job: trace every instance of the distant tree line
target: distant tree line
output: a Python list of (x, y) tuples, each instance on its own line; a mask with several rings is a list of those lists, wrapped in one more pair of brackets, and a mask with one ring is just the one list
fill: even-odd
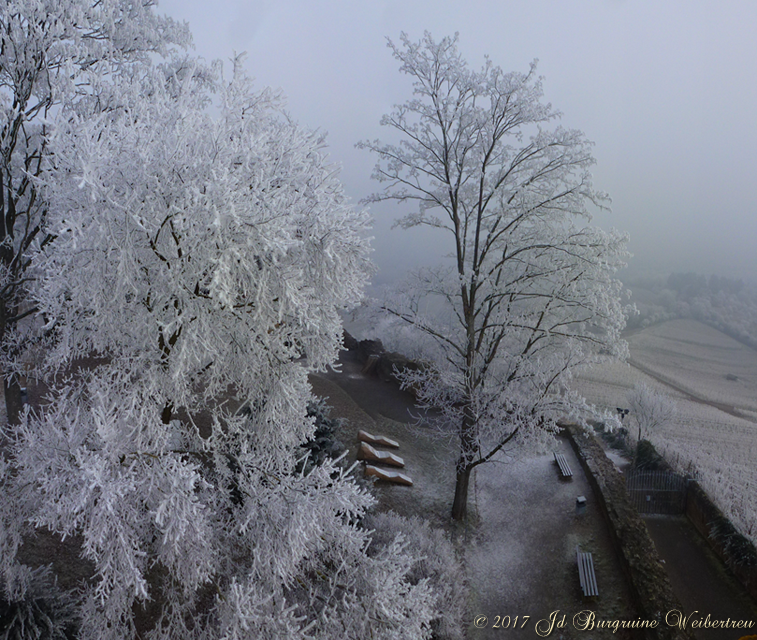
[(681, 296), (685, 298), (694, 298), (705, 293), (715, 293), (724, 292), (738, 294), (744, 290), (745, 286), (743, 280), (714, 275), (706, 276), (690, 272), (688, 273), (673, 273), (668, 276), (667, 281), (667, 287), (675, 291)]
[(640, 313), (628, 319), (628, 328), (642, 328), (661, 322), (678, 318), (692, 318), (718, 329), (736, 340), (753, 348), (757, 348), (757, 288), (741, 280), (715, 275), (706, 276), (690, 272), (686, 273), (672, 273), (664, 280), (640, 282), (631, 285)]

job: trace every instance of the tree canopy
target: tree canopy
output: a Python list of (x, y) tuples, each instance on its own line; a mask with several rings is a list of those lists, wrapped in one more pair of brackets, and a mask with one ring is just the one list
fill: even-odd
[(48, 226), (55, 239), (35, 255), (36, 282), (32, 293), (45, 338), (41, 368), (52, 388), (51, 400), (36, 413), (25, 413), (2, 465), (5, 496), (0, 537), (5, 593), (21, 599), (32, 575), (17, 559), (17, 550), (30, 526), (45, 527), (61, 538), (75, 536), (96, 571), (77, 609), (81, 622), (79, 637), (96, 639), (151, 638), (428, 638), (431, 619), (439, 615), (431, 585), (408, 575), (421, 558), (399, 534), (382, 547), (369, 549), (370, 533), (358, 523), (374, 499), (332, 459), (303, 471), (301, 444), (314, 435), (313, 419), (306, 414), (311, 392), (306, 375), (333, 363), (343, 335), (338, 311), (357, 304), (370, 271), (366, 213), (349, 205), (323, 151), (323, 136), (293, 124), (271, 91), (255, 91), (237, 63), (231, 81), (224, 81), (219, 69), (181, 59), (115, 81), (107, 90), (115, 107), (93, 115), (63, 108), (49, 137), (50, 161), (38, 184), (49, 206)]
[(19, 380), (7, 364), (18, 355), (13, 337), (20, 321), (35, 311), (27, 297), (32, 254), (36, 247), (52, 240), (47, 228), (48, 204), (39, 192), (38, 182), (48, 157), (48, 123), (53, 114), (62, 108), (75, 109), (79, 113), (94, 113), (112, 108), (112, 102), (101, 102), (105, 78), (138, 72), (155, 56), (167, 56), (173, 49), (187, 47), (192, 40), (187, 27), (155, 13), (155, 0), (130, 1), (121, 0), (6, 0), (0, 7), (0, 217), (0, 340), (4, 354), (2, 371), (8, 420), (12, 424), (18, 422), (21, 405)]
[(675, 417), (677, 410), (677, 406), (674, 400), (662, 392), (654, 389), (645, 383), (639, 383), (628, 394), (627, 398), (631, 413), (637, 425), (637, 443), (649, 438), (652, 434), (656, 434), (670, 424)]

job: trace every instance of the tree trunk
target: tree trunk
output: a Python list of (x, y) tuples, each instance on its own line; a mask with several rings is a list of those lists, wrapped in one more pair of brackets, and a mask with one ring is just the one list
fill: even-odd
[(455, 495), (452, 510), (452, 518), (457, 521), (464, 521), (467, 517), (468, 492), (470, 475), (472, 467), (468, 465), (461, 466), (462, 458), (458, 464), (458, 469), (456, 479)]
[(458, 521), (466, 520), (467, 514), (468, 491), (470, 474), (475, 465), (474, 460), (477, 452), (476, 421), (469, 404), (465, 408), (462, 422), (460, 426), (460, 455), (456, 465), (457, 470), (455, 496), (452, 509), (452, 518)]
[(4, 395), (6, 406), (7, 419), (9, 425), (18, 425), (20, 422), (20, 416), (23, 408), (23, 404), (21, 396), (21, 387), (17, 376), (12, 376), (5, 374), (3, 378)]
[[(9, 425), (18, 425), (20, 422), (20, 415), (23, 408), (23, 404), (21, 396), (21, 388), (18, 377), (6, 371), (2, 371), (3, 384), (6, 407), (7, 420)], [(4, 341), (8, 328), (7, 319), (14, 316), (9, 314), (4, 301), (0, 300), (0, 344)]]

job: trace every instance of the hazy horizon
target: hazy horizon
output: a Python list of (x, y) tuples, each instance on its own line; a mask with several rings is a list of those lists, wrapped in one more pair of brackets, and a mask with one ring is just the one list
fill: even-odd
[[(594, 185), (612, 196), (612, 213), (598, 212), (595, 223), (630, 233), (631, 270), (646, 272), (696, 271), (752, 280), (757, 272), (757, 219), (751, 185), (757, 136), (757, 58), (753, 51), (753, 34), (757, 21), (757, 5), (733, 1), (713, 5), (680, 1), (663, 3), (616, 0), (581, 0), (571, 3), (525, 0), (495, 3), (472, 0), (466, 4), (382, 1), (372, 3), (224, 0), (210, 5), (197, 1), (163, 0), (157, 10), (190, 24), (198, 55), (227, 60), (236, 52), (247, 51), (246, 66), (259, 88), (270, 86), (283, 89), (291, 115), (303, 125), (327, 131), (331, 159), (342, 166), (341, 176), (346, 192), (355, 203), (379, 188), (370, 178), (374, 157), (353, 147), (358, 140), (388, 137), (378, 123), (382, 115), (411, 96), (409, 83), (386, 46), (386, 36), (397, 42), (402, 31), (417, 41), (427, 29), (437, 39), (460, 32), (459, 49), (472, 67), (480, 67), (486, 54), (506, 71), (526, 71), (532, 59), (539, 58), (538, 73), (544, 77), (545, 98), (563, 113), (561, 125), (582, 129), (595, 144)], [(409, 209), (389, 203), (370, 207), (374, 221), (374, 259), (380, 270), (373, 282), (379, 284), (394, 281), (412, 264), (432, 262), (439, 244), (424, 231), (391, 229), (394, 220)]]

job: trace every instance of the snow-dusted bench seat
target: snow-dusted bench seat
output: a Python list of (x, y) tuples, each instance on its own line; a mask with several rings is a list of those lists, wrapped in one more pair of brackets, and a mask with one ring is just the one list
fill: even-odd
[(554, 453), (554, 458), (559, 468), (562, 478), (569, 478), (573, 476), (572, 471), (565, 456), (562, 454)]
[(579, 547), (576, 545), (576, 553), (579, 572), (579, 578), (580, 584), (584, 597), (596, 597), (599, 595), (594, 568), (592, 554), (590, 553), (581, 552)]
[(364, 473), (365, 476), (373, 476), (386, 481), (413, 487), (413, 482), (410, 477), (405, 474), (395, 470), (385, 469), (374, 466), (366, 463)]
[(385, 436), (375, 436), (361, 429), (358, 433), (358, 439), (362, 442), (372, 445), (385, 446), (391, 448), (399, 448), (399, 444), (395, 441)]
[(360, 460), (364, 460), (372, 462), (377, 462), (397, 467), (404, 467), (405, 465), (404, 461), (401, 457), (389, 452), (377, 450), (369, 444), (362, 441), (356, 457)]

